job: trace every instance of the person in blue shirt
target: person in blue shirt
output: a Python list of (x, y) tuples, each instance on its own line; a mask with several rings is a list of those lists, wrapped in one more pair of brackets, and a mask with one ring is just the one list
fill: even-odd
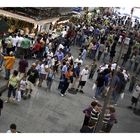
[(58, 87), (58, 89), (61, 89), (64, 81), (64, 74), (67, 72), (69, 65), (68, 61), (67, 64), (64, 60), (61, 70), (61, 72), (60, 81)]
[(87, 52), (86, 48), (84, 46), (84, 48), (81, 54), (81, 57), (83, 61), (84, 62), (86, 58)]
[(62, 61), (64, 57), (64, 55), (61, 49), (57, 51), (55, 55), (57, 56), (59, 61)]

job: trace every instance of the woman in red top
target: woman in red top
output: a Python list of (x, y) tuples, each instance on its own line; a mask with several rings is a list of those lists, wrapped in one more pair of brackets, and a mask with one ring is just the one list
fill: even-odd
[(38, 59), (41, 58), (42, 47), (42, 43), (41, 45), (40, 41), (36, 41), (38, 42), (34, 45), (33, 50), (33, 54), (35, 54)]

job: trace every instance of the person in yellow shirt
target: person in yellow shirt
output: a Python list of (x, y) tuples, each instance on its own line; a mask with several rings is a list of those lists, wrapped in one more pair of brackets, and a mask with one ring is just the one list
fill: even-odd
[(15, 61), (16, 58), (15, 57), (13, 54), (12, 50), (9, 55), (10, 56), (6, 56), (0, 55), (2, 56), (4, 61), (5, 61), (5, 79), (8, 80), (9, 80), (10, 72), (13, 68)]

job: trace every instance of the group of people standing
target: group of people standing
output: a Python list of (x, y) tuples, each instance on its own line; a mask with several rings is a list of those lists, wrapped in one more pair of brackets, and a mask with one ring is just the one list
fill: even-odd
[[(90, 106), (87, 108), (83, 110), (83, 112), (85, 115), (83, 124), (81, 129), (80, 130), (81, 133), (92, 133), (96, 132), (96, 125), (97, 127), (99, 117), (101, 112), (102, 106), (99, 101), (95, 100), (92, 102), (91, 102)], [(112, 130), (111, 129), (116, 122), (117, 124), (116, 111), (114, 107), (114, 106), (109, 105), (107, 109), (104, 116), (102, 130), (101, 128), (101, 132), (105, 132), (108, 133)]]
[[(11, 34), (6, 38), (2, 40), (2, 53), (0, 53), (0, 66), (2, 67), (3, 61), (5, 68), (5, 79), (8, 80), (8, 98), (5, 102), (9, 102), (12, 96), (12, 100), (16, 100), (16, 91), (20, 92), (23, 99), (30, 98), (34, 93), (35, 86), (41, 87), (44, 86), (42, 82), (46, 80), (47, 90), (51, 91), (52, 84), (56, 76), (60, 71), (59, 83), (58, 87), (59, 93), (63, 98), (66, 94), (68, 90), (69, 93), (75, 94), (79, 92), (81, 93), (85, 93), (83, 89), (88, 79), (92, 80), (95, 73), (97, 72), (97, 76), (95, 82), (96, 89), (94, 93), (94, 100), (89, 108), (84, 110), (85, 118), (83, 126), (80, 132), (94, 132), (96, 127), (101, 110), (102, 106), (96, 99), (100, 98), (103, 92), (107, 93), (106, 92), (111, 85), (113, 87), (112, 94), (112, 104), (116, 105), (118, 100), (120, 96), (123, 92), (125, 88), (127, 82), (129, 78), (124, 68), (118, 69), (115, 76), (113, 77), (115, 67), (112, 70), (112, 66), (114, 63), (114, 59), (116, 55), (117, 48), (120, 44), (120, 39), (125, 30), (126, 25), (120, 22), (117, 16), (115, 18), (108, 16), (99, 15), (94, 14), (92, 17), (88, 18), (85, 16), (81, 17), (77, 23), (69, 23), (61, 27), (61, 35), (55, 38), (54, 35), (56, 34), (55, 29), (51, 26), (47, 34), (46, 33), (42, 33), (31, 38), (27, 35), (21, 34), (18, 32)], [(134, 70), (139, 72), (139, 68), (138, 66), (140, 61), (139, 56), (140, 50), (136, 47), (135, 49), (136, 42), (134, 44), (135, 34), (129, 34), (130, 40), (127, 52), (124, 56), (122, 66), (124, 66), (127, 61), (129, 54), (130, 58), (135, 58), (134, 63), (135, 63)], [(109, 106), (106, 111), (106, 114), (103, 122), (104, 124), (102, 128), (104, 132), (110, 132), (113, 124), (117, 122), (115, 115), (115, 110), (114, 106)], [(79, 53), (77, 59), (74, 58), (71, 51), (71, 46), (75, 46), (79, 47)], [(105, 63), (103, 64), (109, 63), (107, 68), (102, 71), (98, 70), (98, 62)], [(27, 59), (32, 58), (38, 59), (30, 65), (32, 66), (29, 68), (29, 63)], [(17, 57), (21, 57), (18, 63), (18, 68), (16, 71), (14, 66)], [(93, 61), (89, 66), (86, 63), (87, 58)], [(12, 74), (9, 73), (13, 70)], [(104, 97), (106, 96), (104, 93)]]

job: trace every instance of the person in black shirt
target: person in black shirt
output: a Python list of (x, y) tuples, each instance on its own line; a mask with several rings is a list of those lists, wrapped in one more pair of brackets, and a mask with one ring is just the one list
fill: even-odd
[(28, 81), (29, 81), (33, 84), (35, 84), (37, 80), (39, 77), (38, 71), (34, 68), (36, 68), (36, 64), (34, 63), (33, 62), (32, 66), (27, 73), (28, 77)]
[[(30, 95), (32, 92), (34, 88), (34, 86), (35, 86), (37, 81), (39, 77), (39, 74), (37, 70), (36, 69), (36, 64), (34, 63), (33, 62), (32, 66), (27, 73), (28, 78), (27, 81), (28, 79), (27, 84), (27, 90), (28, 88), (27, 93), (28, 93), (29, 91), (29, 98), (30, 96)], [(27, 94), (27, 95), (28, 95), (28, 94)]]
[(101, 73), (99, 73), (99, 74), (96, 81), (96, 86), (97, 86), (95, 94), (95, 98), (98, 98), (101, 94), (102, 90), (104, 86), (105, 78), (104, 80), (104, 75)]
[(106, 68), (103, 72), (103, 74), (104, 76), (110, 73), (111, 71), (111, 63), (110, 65), (109, 63), (108, 68)]

